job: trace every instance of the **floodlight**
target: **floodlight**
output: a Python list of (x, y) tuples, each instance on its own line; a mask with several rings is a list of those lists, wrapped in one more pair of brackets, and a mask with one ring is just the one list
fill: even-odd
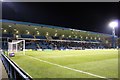
[(112, 29), (112, 47), (115, 48), (116, 48), (115, 39), (115, 28), (118, 27), (118, 20), (115, 20), (109, 23), (109, 27), (113, 28)]
[(109, 23), (109, 27), (113, 28), (118, 27), (118, 21), (116, 20), (114, 21), (113, 21)]

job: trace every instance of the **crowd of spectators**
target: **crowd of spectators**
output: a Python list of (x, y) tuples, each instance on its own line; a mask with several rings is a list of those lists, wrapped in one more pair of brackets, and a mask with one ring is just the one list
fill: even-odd
[(29, 48), (34, 49), (44, 49), (42, 50), (46, 49), (59, 50), (73, 49), (77, 50), (84, 49), (101, 49), (105, 47), (103, 46), (99, 43), (89, 43), (75, 42), (70, 42), (56, 41), (46, 41), (40, 40), (42, 41), (29, 42), (26, 44), (26, 48), (29, 49)]

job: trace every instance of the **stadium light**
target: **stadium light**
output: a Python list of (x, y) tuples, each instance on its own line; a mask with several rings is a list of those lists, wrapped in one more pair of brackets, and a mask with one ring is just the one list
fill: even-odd
[(17, 35), (19, 32), (20, 31), (16, 31)]
[(69, 35), (69, 38), (71, 38), (71, 35)]
[(37, 28), (34, 29), (37, 30)]
[(64, 37), (64, 35), (61, 36)]
[(6, 31), (8, 30), (4, 30), (4, 33), (8, 32)]
[(16, 29), (13, 30), (16, 31)]
[(114, 28), (118, 27), (118, 21), (116, 20), (114, 21), (113, 21), (109, 23), (109, 27)]
[(10, 24), (9, 27), (12, 27)]
[(38, 30), (37, 33), (38, 36), (40, 34)]
[(37, 35), (41, 34), (39, 33), (38, 31)]
[(57, 36), (57, 34), (56, 32), (54, 36)]
[(83, 38), (81, 35), (81, 40)]
[(100, 40), (101, 40), (100, 36), (99, 39)]
[(92, 40), (92, 37), (91, 38)]
[(48, 34), (50, 33), (46, 32), (46, 36), (50, 35)]
[(16, 35), (16, 38), (20, 37), (18, 36), (20, 35)]
[(27, 33), (28, 34), (30, 34), (29, 30)]
[(115, 38), (115, 28), (118, 27), (118, 20), (114, 20), (116, 21), (113, 21), (109, 23), (109, 27), (113, 28), (112, 29), (112, 34)]
[(97, 39), (95, 36), (95, 41)]
[(77, 38), (77, 36), (74, 37)]
[(115, 28), (118, 27), (118, 20), (115, 20), (109, 23), (109, 27), (112, 28), (112, 41), (113, 39), (112, 43), (112, 47), (115, 48)]

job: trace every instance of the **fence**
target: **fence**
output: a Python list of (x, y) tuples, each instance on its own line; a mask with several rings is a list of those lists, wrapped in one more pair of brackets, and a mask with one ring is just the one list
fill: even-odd
[(12, 61), (2, 52), (1, 53), (1, 59), (5, 68), (8, 75), (8, 78), (11, 80), (32, 80), (32, 78), (26, 73), (21, 69)]

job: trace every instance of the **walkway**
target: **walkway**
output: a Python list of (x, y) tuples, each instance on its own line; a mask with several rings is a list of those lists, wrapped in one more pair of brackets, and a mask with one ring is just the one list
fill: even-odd
[(3, 64), (1, 60), (1, 54), (0, 56), (0, 80), (7, 80), (8, 78), (6, 71)]

